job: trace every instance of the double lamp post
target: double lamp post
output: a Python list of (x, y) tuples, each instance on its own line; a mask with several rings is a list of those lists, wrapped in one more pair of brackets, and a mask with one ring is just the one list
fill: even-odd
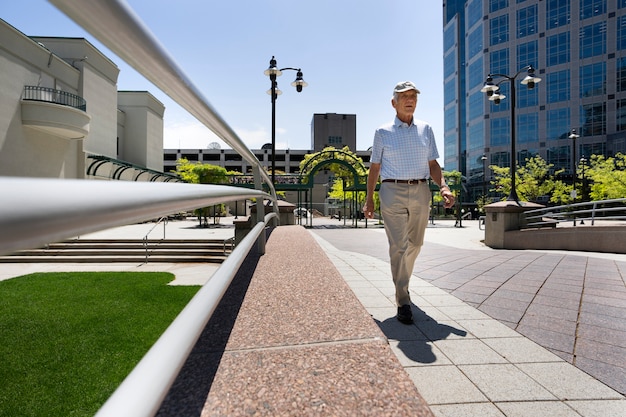
[[(517, 161), (516, 150), (516, 122), (515, 118), (516, 92), (515, 79), (526, 70), (527, 74), (520, 84), (526, 85), (528, 89), (533, 89), (537, 83), (542, 79), (535, 76), (535, 69), (530, 65), (528, 65), (518, 71), (515, 75), (511, 76), (500, 74), (489, 74), (486, 79), (485, 84), (480, 91), (487, 94), (490, 101), (497, 105), (506, 97), (499, 92), (501, 83), (507, 81), (510, 83), (510, 95), (511, 141), (511, 158), (510, 165), (511, 189), (507, 201), (512, 201), (521, 206), (516, 190), (516, 165)], [(497, 83), (494, 83), (494, 77), (500, 79)]]
[(303, 79), (303, 75), (300, 68), (293, 68), (289, 67), (278, 69), (276, 60), (274, 56), (272, 56), (269, 67), (264, 72), (265, 75), (269, 76), (271, 83), (271, 88), (266, 92), (271, 95), (272, 111), (271, 143), (271, 151), (272, 165), (271, 180), (273, 185), (275, 185), (275, 173), (276, 169), (275, 165), (276, 143), (276, 137), (275, 133), (276, 129), (275, 112), (275, 104), (278, 95), (283, 94), (278, 88), (276, 80), (278, 76), (282, 75), (282, 71), (290, 70), (297, 71), (296, 79), (290, 84), (296, 88), (297, 92), (301, 92), (303, 88), (308, 85)]

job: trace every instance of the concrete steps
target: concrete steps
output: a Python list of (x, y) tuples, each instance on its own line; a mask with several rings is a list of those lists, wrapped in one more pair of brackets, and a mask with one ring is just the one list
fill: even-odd
[(198, 262), (221, 263), (233, 249), (234, 239), (220, 239), (186, 240), (177, 239), (155, 240), (144, 241), (140, 239), (117, 239), (113, 240), (103, 239), (73, 239), (49, 245), (43, 248), (25, 250), (6, 256), (0, 257), (0, 263), (103, 263), (120, 262), (141, 263), (146, 261), (146, 253), (150, 262), (187, 263)]

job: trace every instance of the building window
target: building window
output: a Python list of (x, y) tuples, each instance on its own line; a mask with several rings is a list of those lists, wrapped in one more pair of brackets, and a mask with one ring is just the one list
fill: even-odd
[(508, 0), (490, 0), (489, 5), (489, 9), (490, 13), (503, 9), (507, 7), (508, 7)]
[(480, 121), (479, 123), (476, 123), (470, 126), (468, 131), (469, 135), (469, 150), (481, 150), (485, 148), (485, 143), (484, 122)]
[(482, 0), (476, 0), (468, 2), (467, 10), (468, 28), (470, 28), (475, 24), (481, 20), (483, 15), (482, 10)]
[[(490, 53), (490, 74), (509, 74), (509, 49), (504, 49), (496, 51)], [(498, 105), (492, 103), (490, 110), (491, 112), (506, 111), (509, 109), (509, 100), (505, 99)], [(504, 82), (500, 84), (500, 93), (510, 98), (509, 89), (509, 82)]]
[(580, 118), (582, 126), (582, 136), (606, 135), (606, 103), (593, 103), (580, 106)]
[(531, 159), (538, 155), (537, 151), (533, 149), (527, 149), (517, 152), (517, 156), (518, 164), (521, 166), (526, 166), (527, 164), (527, 160)]
[(508, 152), (496, 152), (491, 154), (491, 159), (490, 163), (491, 165), (495, 165), (499, 167), (506, 167), (510, 166), (510, 153)]
[(527, 36), (532, 35), (537, 33), (537, 4), (521, 9), (517, 10), (517, 39), (522, 38)]
[(617, 19), (617, 39), (616, 46), (618, 50), (622, 50), (626, 49), (626, 16), (622, 16)]
[(580, 48), (579, 57), (581, 59), (604, 54), (606, 53), (606, 22), (604, 21), (580, 28), (579, 39)]
[(580, 0), (580, 20), (582, 20), (596, 16), (606, 14), (606, 0)]
[(490, 20), (490, 45), (492, 46), (507, 42), (508, 42), (509, 23), (508, 14), (505, 14), (494, 18)]
[(517, 57), (518, 63), (517, 67), (520, 68), (524, 67), (528, 65), (533, 65), (536, 69), (538, 66), (538, 48), (537, 41), (532, 41), (518, 45), (517, 50)]
[(546, 44), (546, 61), (548, 66), (552, 66), (560, 64), (564, 64), (570, 62), (570, 32), (565, 32), (547, 37)]
[[(518, 58), (517, 68), (522, 68), (528, 65), (538, 66), (538, 52), (537, 41), (532, 41), (517, 46), (517, 60)], [(526, 107), (538, 105), (538, 93), (536, 89), (520, 88), (517, 98), (519, 107)]]
[(456, 70), (456, 54), (454, 53), (448, 53), (444, 58), (444, 78), (447, 78), (453, 74)]
[(485, 95), (481, 91), (477, 91), (470, 95), (468, 102), (468, 120), (472, 120), (478, 117), (482, 117), (484, 113), (484, 107)]
[(604, 62), (597, 63), (584, 66), (579, 69), (580, 97), (588, 97), (606, 94), (606, 63)]
[(617, 131), (621, 131), (626, 130), (626, 99), (619, 99), (621, 100), (617, 100), (616, 123), (616, 129)]
[(508, 49), (501, 49), (503, 50), (494, 51), (490, 53), (490, 73), (495, 74), (508, 74), (509, 70), (509, 53)]
[(570, 15), (570, 0), (548, 0), (546, 3), (546, 11), (547, 15), (546, 22), (546, 30), (564, 26), (570, 23), (571, 18)]
[(626, 0), (618, 0), (618, 8), (625, 8), (626, 6)]
[(468, 50), (470, 59), (476, 55), (482, 53), (483, 49), (483, 26), (479, 26), (468, 35)]
[(471, 64), (469, 65), (468, 76), (468, 89), (470, 90), (478, 86), (482, 86), (485, 80), (484, 73), (483, 59), (479, 58)]
[(570, 100), (570, 71), (568, 69), (547, 74), (546, 81), (546, 92), (547, 102), (550, 103), (561, 102)]
[(547, 111), (547, 121), (546, 132), (548, 141), (568, 138), (571, 131), (571, 123), (570, 108), (562, 108), (560, 109), (555, 109)]
[(606, 142), (597, 142), (590, 144), (581, 144), (579, 151), (580, 151), (578, 155), (584, 156), (597, 155), (606, 155)]
[(451, 25), (445, 29), (443, 38), (444, 44), (444, 51), (447, 51), (451, 49), (456, 43), (456, 27), (455, 25)]
[(516, 138), (517, 138), (518, 143), (522, 143), (535, 142), (538, 140), (538, 113), (531, 113), (529, 114), (522, 114), (518, 116), (517, 134)]
[(549, 148), (547, 151), (547, 162), (557, 168), (571, 167), (570, 156), (570, 145), (566, 146), (562, 146)]
[(328, 139), (328, 144), (332, 146), (344, 144), (341, 136), (329, 136)]
[(456, 115), (457, 113), (457, 107), (455, 106), (451, 106), (445, 110), (444, 115), (444, 131), (448, 131), (452, 129), (456, 129), (457, 125)]
[(490, 119), (491, 123), (490, 130), (490, 146), (499, 146), (506, 145), (510, 143), (510, 123), (508, 118), (494, 118)]
[(456, 98), (456, 81), (455, 79), (451, 79), (444, 84), (444, 105), (446, 105), (452, 103)]

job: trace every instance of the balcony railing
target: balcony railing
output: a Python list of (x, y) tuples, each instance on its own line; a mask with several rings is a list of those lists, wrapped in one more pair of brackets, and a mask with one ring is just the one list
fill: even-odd
[(22, 99), (25, 100), (39, 101), (53, 103), (72, 107), (86, 112), (86, 101), (81, 97), (71, 93), (64, 91), (46, 87), (34, 86), (25, 86)]

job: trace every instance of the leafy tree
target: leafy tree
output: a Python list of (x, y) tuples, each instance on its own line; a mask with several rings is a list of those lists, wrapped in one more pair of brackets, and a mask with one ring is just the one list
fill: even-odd
[[(587, 181), (592, 180), (593, 184), (591, 185), (590, 196), (591, 200), (598, 200), (622, 198), (626, 197), (626, 154), (619, 153), (614, 157), (605, 157), (601, 155), (592, 155), (590, 161), (590, 166), (585, 168), (585, 178)], [(582, 177), (582, 166), (579, 166), (578, 173), (579, 177)]]
[(182, 158), (177, 161), (176, 171), (185, 182), (199, 184), (223, 184), (228, 183), (228, 176), (229, 174), (225, 168), (219, 166), (208, 164), (204, 164), (200, 162), (189, 162), (186, 158)]
[[(189, 183), (198, 184), (223, 184), (228, 183), (229, 175), (234, 174), (229, 172), (224, 168), (219, 166), (208, 164), (204, 164), (200, 162), (189, 162), (186, 158), (182, 158), (177, 161), (176, 171), (182, 180)], [(210, 207), (205, 207), (194, 210), (199, 219), (200, 226), (208, 226), (208, 218), (210, 211)], [(221, 204), (214, 207), (214, 216), (217, 217), (219, 211), (220, 215), (224, 210), (224, 205)]]
[[(547, 195), (551, 195), (550, 201), (556, 203), (568, 203), (571, 199), (570, 195), (571, 187), (559, 180), (554, 179), (565, 170), (559, 170), (551, 175), (550, 170), (554, 164), (549, 164), (542, 158), (538, 155), (525, 159), (525, 165), (516, 169), (516, 191), (520, 200), (525, 201), (536, 201), (542, 196)], [(501, 192), (504, 196), (508, 196), (511, 190), (511, 186), (510, 167), (500, 167), (494, 165), (490, 166), (494, 174), (494, 179), (490, 182), (494, 187), (493, 191)]]

